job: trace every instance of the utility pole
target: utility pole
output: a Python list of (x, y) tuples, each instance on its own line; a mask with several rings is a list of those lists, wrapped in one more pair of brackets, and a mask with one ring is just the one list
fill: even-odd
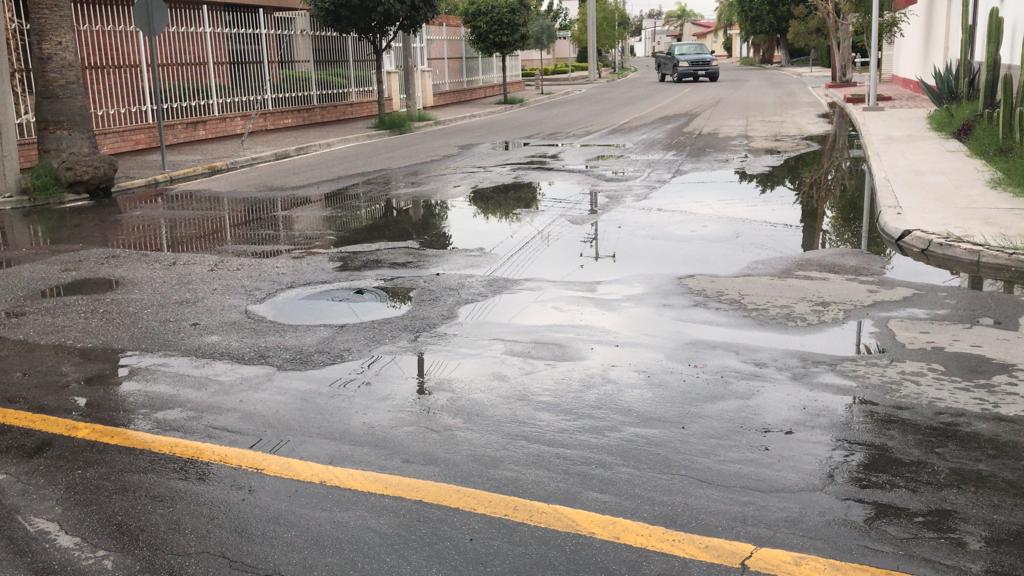
[(8, 55), (8, 33), (6, 18), (4, 11), (0, 8), (0, 196), (5, 196), (9, 194), (16, 195), (20, 193), (20, 173), (15, 112)]
[(588, 60), (589, 80), (592, 82), (597, 82), (599, 69), (597, 42), (597, 13), (596, 0), (588, 0), (587, 8)]
[(409, 33), (402, 33), (402, 40), (403, 64), (403, 73), (405, 82), (406, 102), (406, 109), (407, 113), (411, 119), (417, 119), (418, 101), (416, 79), (417, 72), (414, 54), (414, 36)]
[(881, 111), (885, 109), (878, 106), (878, 93), (879, 71), (878, 61), (879, 55), (879, 34), (880, 0), (872, 0), (871, 52), (870, 59), (870, 75), (868, 105), (863, 109), (866, 111)]

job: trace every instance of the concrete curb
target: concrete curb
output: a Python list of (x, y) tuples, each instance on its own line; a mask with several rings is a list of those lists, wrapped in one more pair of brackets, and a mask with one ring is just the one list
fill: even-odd
[(851, 119), (860, 135), (874, 182), (875, 210), (879, 229), (883, 237), (901, 253), (934, 266), (980, 276), (1024, 276), (1024, 253), (1007, 250), (992, 246), (966, 242), (950, 236), (922, 230), (913, 226), (904, 213), (895, 189), (890, 180), (879, 155), (873, 152), (869, 134), (865, 132), (852, 106), (828, 91), (824, 91), (824, 97), (840, 106)]
[(0, 199), (0, 210), (28, 208), (48, 205), (61, 204), (90, 199), (87, 195), (64, 194), (58, 197), (43, 199), (36, 199), (26, 196), (18, 196)]
[[(165, 173), (151, 177), (124, 182), (114, 186), (112, 193), (117, 194), (138, 190), (183, 183), (259, 165), (358, 144), (396, 137), (396, 135), (386, 131), (374, 131), (334, 139), (319, 141), (244, 157), (201, 165)], [(417, 129), (412, 134), (424, 132), (463, 122), (501, 114), (542, 104), (578, 94), (581, 90), (570, 90), (555, 94), (536, 97), (521, 104), (502, 107), (495, 106), (495, 110), (486, 110), (418, 124)]]

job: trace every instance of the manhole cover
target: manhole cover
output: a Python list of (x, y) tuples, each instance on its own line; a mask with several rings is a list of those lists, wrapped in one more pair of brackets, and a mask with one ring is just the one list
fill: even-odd
[(385, 287), (357, 287), (337, 285), (321, 285), (286, 291), (263, 303), (249, 307), (250, 312), (272, 321), (292, 325), (342, 325), (366, 322), (395, 317), (404, 314), (411, 307), (412, 290), (407, 288)]
[(119, 286), (118, 280), (107, 278), (85, 278), (54, 286), (41, 290), (41, 297), (47, 299), (77, 296), (87, 296), (107, 293), (116, 290)]

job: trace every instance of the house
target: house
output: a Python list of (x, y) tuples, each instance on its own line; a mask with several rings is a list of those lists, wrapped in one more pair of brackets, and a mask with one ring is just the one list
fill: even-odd
[(685, 22), (681, 28), (677, 28), (673, 34), (676, 40), (688, 42), (695, 41), (702, 41), (697, 38), (697, 34), (712, 31), (715, 27), (715, 20), (692, 20)]
[[(931, 82), (933, 66), (942, 66), (948, 61), (959, 60), (961, 41), (961, 21), (962, 5), (961, 0), (894, 0), (894, 7), (898, 10), (908, 10), (909, 20), (903, 35), (895, 40), (893, 63), (893, 81), (902, 87), (921, 92), (918, 77)], [(986, 44), (987, 15), (993, 6), (998, 7), (1006, 20), (1001, 56), (1004, 67), (1016, 75), (1020, 75), (1022, 46), (1024, 39), (1024, 3), (1020, 0), (972, 0), (972, 11), (977, 14), (978, 28), (974, 53), (974, 61), (983, 61)]]
[(674, 35), (677, 31), (674, 29), (666, 28), (664, 24), (664, 20), (659, 18), (645, 18), (643, 22), (642, 32), (640, 46), (643, 50), (637, 51), (637, 55), (649, 55), (655, 52), (665, 51), (671, 43), (677, 41)]
[[(737, 24), (728, 29), (716, 26), (710, 29), (699, 31), (694, 34), (694, 40), (699, 41), (704, 43), (720, 57), (732, 56), (732, 52), (738, 49), (741, 45), (740, 34), (740, 29)], [(729, 45), (732, 50), (726, 49), (726, 38), (730, 39)]]

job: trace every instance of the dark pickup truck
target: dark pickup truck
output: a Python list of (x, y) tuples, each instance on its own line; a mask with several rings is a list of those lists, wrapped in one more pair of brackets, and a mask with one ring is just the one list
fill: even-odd
[(718, 81), (720, 74), (718, 63), (713, 50), (709, 50), (705, 44), (697, 42), (679, 42), (671, 45), (666, 52), (656, 54), (656, 68), (660, 82), (664, 82), (667, 77), (671, 77), (675, 82), (679, 82), (686, 78), (693, 78), (696, 82), (702, 77), (706, 77), (712, 82)]

